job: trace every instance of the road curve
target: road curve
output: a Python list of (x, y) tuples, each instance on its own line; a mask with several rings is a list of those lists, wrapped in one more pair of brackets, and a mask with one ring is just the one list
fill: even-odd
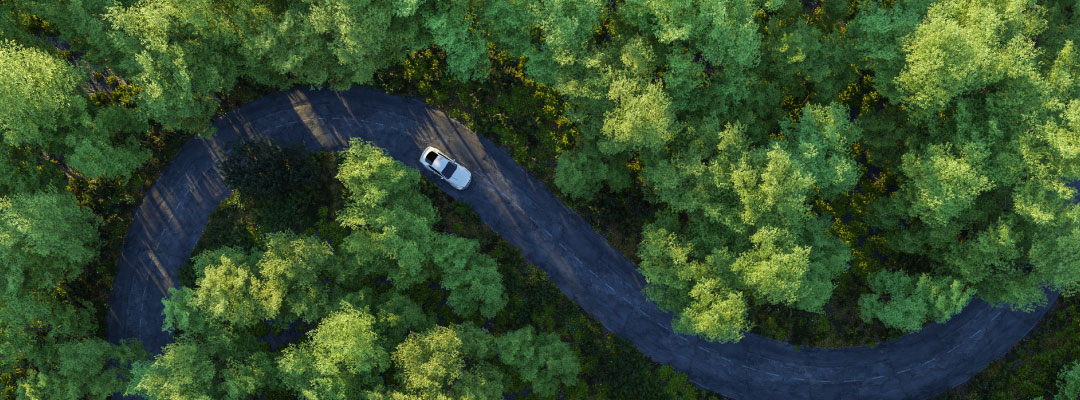
[(735, 399), (909, 399), (930, 397), (967, 380), (1025, 336), (1046, 311), (1046, 306), (1032, 313), (1012, 312), (975, 301), (946, 324), (932, 324), (921, 331), (877, 346), (836, 349), (797, 348), (752, 334), (736, 344), (718, 344), (671, 332), (672, 315), (660, 310), (641, 293), (645, 281), (636, 268), (580, 217), (552, 195), (546, 187), (513, 161), (507, 152), (417, 99), (398, 97), (359, 87), (344, 92), (292, 90), (270, 95), (243, 106), (215, 121), (216, 136), (188, 141), (147, 192), (127, 233), (111, 295), (108, 313), (108, 338), (115, 343), (126, 337), (139, 338), (150, 353), (157, 355), (172, 337), (162, 330), (162, 299), (176, 283), (177, 270), (187, 261), (212, 212), (231, 191), (214, 165), (223, 158), (226, 144), (242, 138), (305, 144), (309, 149), (340, 150), (355, 136), (370, 141), (407, 166), (419, 169), (418, 153), (429, 144), (441, 148), (473, 172), (473, 181), (466, 191), (456, 191), (443, 182), (435, 183), (457, 200), (469, 204), (490, 227), (518, 248), (529, 261), (544, 270), (559, 289), (615, 334), (626, 339), (651, 358), (685, 372), (696, 385)]

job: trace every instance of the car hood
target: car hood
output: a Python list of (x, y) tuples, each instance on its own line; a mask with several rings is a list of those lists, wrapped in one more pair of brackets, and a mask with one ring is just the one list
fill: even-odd
[(454, 173), (452, 177), (448, 178), (446, 181), (456, 188), (461, 189), (465, 187), (470, 183), (471, 179), (471, 172), (459, 165), (457, 169)]

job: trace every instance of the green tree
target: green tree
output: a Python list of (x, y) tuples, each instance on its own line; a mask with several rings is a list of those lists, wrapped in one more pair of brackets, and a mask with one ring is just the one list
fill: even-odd
[[(864, 294), (860, 299), (860, 312), (863, 319), (868, 321), (872, 318), (878, 319), (888, 326), (897, 328), (908, 332), (918, 330), (926, 323), (932, 321), (942, 323), (963, 309), (975, 294), (960, 281), (946, 277), (932, 277), (924, 273), (917, 278), (900, 271), (880, 271), (870, 276), (869, 285), (877, 294)], [(882, 302), (882, 295), (889, 300)]]
[(342, 303), (339, 309), (324, 317), (313, 331), (308, 332), (309, 341), (288, 346), (278, 358), (278, 367), (284, 381), (283, 385), (307, 399), (346, 399), (361, 398), (373, 385), (383, 383), (379, 375), (390, 366), (390, 356), (377, 342), (378, 336), (374, 330), (375, 318), (365, 310), (358, 310), (348, 303)]
[(493, 318), (497, 312), (505, 306), (507, 299), (502, 283), (502, 278), (496, 261), (480, 252), (479, 242), (445, 234), (434, 237), (437, 247), (433, 248), (432, 262), (442, 269), (441, 285), (450, 291), (446, 301), (457, 314), (464, 317), (478, 313), (488, 318)]
[(919, 25), (933, 1), (929, 0), (914, 0), (894, 3), (888, 6), (875, 2), (860, 2), (858, 12), (848, 25), (847, 29), (852, 39), (859, 60), (866, 60), (859, 64), (865, 69), (872, 70), (874, 74), (873, 85), (875, 90), (886, 98), (895, 102), (902, 98), (895, 80), (905, 65), (904, 42), (909, 38)]
[(1058, 384), (1057, 382), (1058, 391), (1054, 398), (1056, 400), (1065, 400), (1074, 399), (1080, 397), (1080, 362), (1074, 362), (1063, 367), (1058, 376)]
[(91, 110), (84, 93), (80, 93), (85, 82), (67, 62), (34, 48), (28, 48), (11, 41), (4, 41), (0, 46), (0, 100), (5, 106), (0, 112), (0, 130), (3, 134), (4, 144), (14, 147), (27, 146), (42, 154), (49, 161), (55, 160), (68, 175), (113, 178), (125, 178), (148, 159), (149, 153), (126, 133), (138, 132), (149, 128), (144, 118), (134, 111), (113, 107)]
[(225, 397), (216, 384), (218, 367), (214, 363), (214, 350), (202, 343), (181, 339), (168, 344), (160, 355), (151, 362), (140, 361), (133, 364), (132, 369), (133, 376), (125, 395), (140, 395), (157, 399), (205, 399)]
[(166, 0), (139, 1), (128, 6), (115, 4), (104, 13), (103, 18), (110, 27), (109, 36), (129, 63), (118, 66), (123, 74), (136, 85), (142, 88), (136, 99), (138, 106), (153, 120), (168, 128), (196, 132), (208, 131), (207, 124), (219, 106), (213, 95), (232, 88), (241, 72), (242, 58), (223, 56), (234, 53), (242, 39), (238, 21), (260, 9), (245, 1), (216, 2), (207, 0), (188, 1)]
[(495, 338), (495, 345), (498, 349), (499, 360), (517, 371), (522, 380), (530, 384), (534, 392), (545, 397), (554, 396), (560, 387), (574, 385), (581, 370), (577, 357), (566, 343), (561, 342), (556, 334), (550, 333), (537, 335), (531, 325)]
[(0, 258), (5, 279), (0, 289), (0, 354), (4, 355), (5, 363), (17, 364), (24, 373), (15, 381), (19, 395), (32, 399), (104, 399), (121, 388), (126, 371), (115, 365), (123, 365), (142, 356), (142, 349), (137, 343), (127, 342), (119, 346), (110, 344), (96, 335), (97, 327), (93, 305), (72, 295), (73, 285), (77, 285), (85, 264), (97, 255), (98, 228), (100, 219), (84, 208), (78, 206), (73, 194), (49, 190), (0, 198)]
[(5, 293), (12, 295), (21, 295), (54, 288), (59, 284), (74, 281), (83, 271), (83, 266), (97, 254), (98, 227), (101, 223), (99, 218), (86, 209), (78, 206), (74, 196), (67, 192), (44, 191), (19, 194), (13, 197), (0, 197), (0, 260), (4, 260)]
[(506, 377), (493, 362), (496, 348), (489, 333), (473, 325), (464, 324), (449, 327), (438, 326), (421, 333), (413, 333), (396, 347), (392, 355), (395, 365), (400, 372), (400, 382), (405, 394), (411, 398), (448, 399), (498, 399), (503, 397)]
[(910, 152), (904, 155), (902, 169), (910, 181), (901, 188), (901, 195), (906, 196), (909, 203), (908, 217), (916, 217), (930, 225), (944, 226), (974, 204), (975, 197), (993, 188), (993, 181), (979, 173), (980, 161), (986, 154), (976, 151), (962, 151), (962, 156), (953, 156), (950, 144), (943, 145), (929, 145), (925, 155), (916, 155)]
[(1027, 0), (1006, 0), (982, 3), (965, 0), (939, 2), (931, 6), (912, 34), (902, 39), (906, 56), (905, 68), (896, 76), (896, 84), (905, 94), (904, 101), (917, 109), (934, 111), (941, 109), (958, 95), (986, 87), (1003, 79), (1035, 73), (1035, 52), (1033, 38), (1045, 29), (1045, 21), (1041, 19), (1042, 8)]

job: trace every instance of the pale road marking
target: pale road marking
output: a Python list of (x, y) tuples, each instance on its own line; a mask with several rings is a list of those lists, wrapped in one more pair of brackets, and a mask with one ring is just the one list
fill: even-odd
[(999, 317), (1002, 312), (1003, 311), (998, 311), (991, 320), (992, 321), (996, 320)]
[(711, 351), (702, 346), (698, 346), (698, 350), (699, 349), (706, 352), (711, 354)]
[(931, 362), (937, 359), (935, 358), (937, 357), (935, 357), (931, 359), (923, 362), (922, 365), (926, 365), (926, 364)]
[(731, 363), (733, 362), (729, 359), (725, 357), (721, 356), (720, 357), (720, 358), (727, 362)]
[(848, 379), (850, 380), (845, 380), (842, 382), (847, 383), (854, 383), (862, 381), (858, 379)]
[(545, 229), (541, 229), (541, 231), (549, 238), (547, 239), (552, 239), (552, 235)]
[[(587, 271), (592, 274), (595, 277), (593, 278), (598, 278), (598, 275), (591, 269)], [(580, 263), (580, 260), (577, 261)]]
[[(557, 245), (564, 250), (564, 251), (569, 253), (571, 251), (561, 242)], [(545, 231), (546, 233), (546, 230)], [(550, 238), (550, 235), (549, 236)]]
[(832, 383), (832, 381), (828, 380), (813, 380), (820, 383)]
[(643, 311), (639, 308), (635, 308), (635, 310), (639, 312), (642, 315), (646, 317), (648, 317), (648, 314)]
[(613, 287), (606, 283), (603, 284), (613, 293), (615, 293), (615, 289)]
[(947, 351), (947, 353), (951, 353), (952, 352), (958, 347), (959, 347), (959, 344), (958, 344), (956, 345), (955, 345)]
[(530, 215), (526, 217), (532, 221), (532, 222), (538, 226), (540, 225), (537, 220), (536, 220)]
[(687, 342), (690, 340), (688, 339), (683, 336), (676, 336), (680, 339)]
[(876, 377), (871, 378), (871, 380), (882, 379), (885, 377), (880, 375), (878, 376), (874, 376)]
[[(584, 263), (575, 255), (571, 255), (572, 258), (574, 258), (578, 265), (584, 266)], [(595, 272), (594, 272), (591, 270), (588, 271), (592, 272), (594, 276), (596, 276)]]
[(969, 338), (973, 338), (983, 332), (983, 329), (979, 329), (979, 330), (972, 334)]
[(792, 379), (791, 377), (791, 380), (796, 381), (806, 381), (806, 379), (802, 378), (797, 378), (793, 377)]
[(746, 365), (740, 365), (744, 368), (749, 369), (755, 371), (759, 371), (758, 369), (751, 367), (750, 367)]
[(913, 368), (907, 368), (899, 371), (897, 371), (897, 374), (901, 374), (906, 372), (912, 369)]
[(782, 376), (781, 375), (769, 372), (767, 372), (765, 373), (771, 376), (778, 377)]

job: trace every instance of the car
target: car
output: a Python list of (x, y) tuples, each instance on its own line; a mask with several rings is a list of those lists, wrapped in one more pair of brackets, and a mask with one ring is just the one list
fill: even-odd
[(463, 190), (468, 186), (471, 181), (471, 173), (456, 161), (447, 156), (439, 150), (429, 145), (421, 154), (420, 161), (421, 164), (447, 182), (456, 189)]

